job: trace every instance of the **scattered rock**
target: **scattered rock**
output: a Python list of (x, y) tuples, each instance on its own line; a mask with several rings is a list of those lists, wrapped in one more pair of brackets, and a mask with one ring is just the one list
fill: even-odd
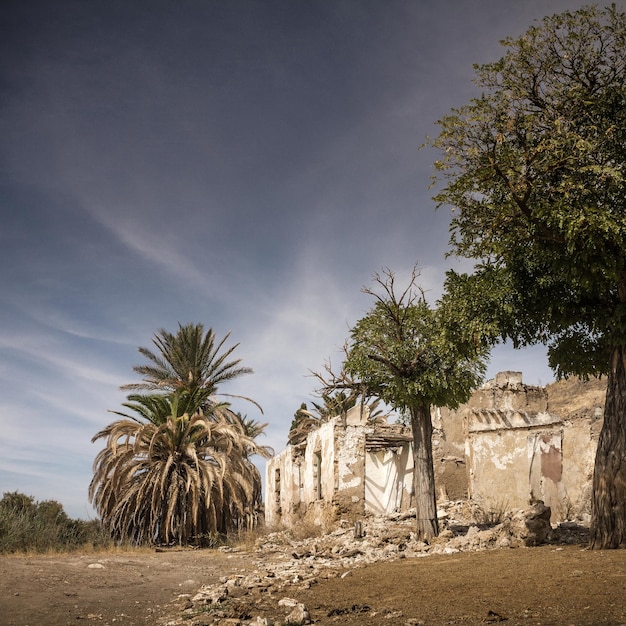
[(291, 626), (300, 626), (311, 623), (311, 617), (309, 612), (303, 604), (299, 603), (294, 607), (293, 611), (286, 616), (285, 622)]
[(356, 604), (349, 608), (335, 608), (328, 611), (327, 616), (330, 617), (348, 614), (351, 613), (366, 613), (371, 611), (371, 607), (367, 605), (360, 605)]
[[(467, 515), (472, 512), (464, 501), (446, 503), (445, 515), (441, 515), (442, 528), (439, 536), (428, 544), (417, 540), (415, 530), (415, 511), (386, 517), (364, 516), (358, 533), (354, 533), (354, 522), (340, 522), (337, 529), (328, 534), (296, 542), (287, 530), (270, 533), (257, 542), (255, 549), (257, 570), (251, 574), (223, 577), (219, 584), (202, 586), (193, 597), (181, 597), (180, 601), (187, 614), (199, 613), (208, 605), (215, 624), (241, 624), (246, 626), (303, 625), (313, 621), (309, 612), (297, 599), (297, 591), (311, 587), (321, 579), (349, 576), (355, 569), (381, 560), (390, 561), (402, 558), (416, 558), (431, 555), (538, 545), (564, 536), (563, 542), (568, 542), (567, 537), (580, 537), (581, 527), (576, 524), (562, 525), (563, 529), (552, 529), (550, 525), (550, 508), (539, 502), (524, 511), (512, 511), (503, 516), (501, 523), (491, 526), (479, 525)], [(420, 620), (404, 617), (393, 610), (381, 610), (380, 616), (390, 620), (403, 619), (397, 623), (416, 625), (421, 624)], [(377, 613), (370, 606), (331, 609), (336, 617), (347, 612)], [(497, 622), (507, 619), (491, 611), (485, 621)], [(190, 623), (181, 618), (176, 624)]]
[(550, 522), (551, 513), (551, 509), (542, 502), (536, 502), (529, 510), (524, 513), (524, 520), (527, 530), (526, 541), (526, 545), (540, 545), (546, 542), (552, 530)]
[(492, 623), (505, 621), (508, 619), (494, 611), (490, 610), (489, 610), (487, 615), (485, 619), (483, 621), (488, 623)]

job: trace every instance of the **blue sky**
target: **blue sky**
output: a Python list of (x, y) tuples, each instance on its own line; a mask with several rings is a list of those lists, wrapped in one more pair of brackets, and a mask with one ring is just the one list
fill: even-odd
[[(200, 322), (239, 345), (236, 354), (256, 372), (223, 389), (255, 398), (265, 409), (261, 416), (252, 405), (235, 408), (269, 424), (263, 443), (282, 450), (295, 409), (315, 399), (309, 369), (321, 369), (327, 358), (338, 364), (348, 330), (372, 304), (361, 290), (385, 265), (406, 278), (416, 261), (421, 268), (421, 284), (434, 300), (440, 293), (445, 269), (459, 262), (446, 258), (449, 214), (435, 209), (429, 184), (436, 153), (419, 145), (437, 133), (436, 120), (474, 95), (472, 65), (501, 57), (500, 38), (521, 34), (535, 19), (581, 5), (569, 0), (271, 0), (183, 1), (58, 0), (51, 2), (7, 0), (0, 15), (0, 333), (0, 492), (18, 490), (40, 499), (57, 499), (72, 517), (94, 517), (86, 496), (94, 458), (102, 445), (89, 440), (114, 417), (125, 397), (118, 386), (137, 380), (131, 366), (142, 362), (136, 347), (148, 346), (158, 328), (175, 331), (178, 323)], [(504, 369), (522, 370), (525, 382), (545, 384), (553, 379), (541, 347), (518, 352), (506, 346), (495, 350), (488, 375)]]

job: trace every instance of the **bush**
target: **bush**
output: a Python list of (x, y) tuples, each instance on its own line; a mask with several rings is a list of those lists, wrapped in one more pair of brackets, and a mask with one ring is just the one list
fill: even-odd
[(0, 553), (64, 551), (78, 550), (86, 547), (97, 549), (109, 547), (112, 541), (98, 520), (83, 521), (69, 518), (60, 503), (53, 500), (36, 502), (33, 497), (16, 492), (4, 493), (0, 503)]

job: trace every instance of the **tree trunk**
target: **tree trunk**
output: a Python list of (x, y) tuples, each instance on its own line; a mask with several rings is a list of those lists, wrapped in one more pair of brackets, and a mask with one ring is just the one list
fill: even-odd
[(603, 425), (599, 438), (594, 470), (592, 504), (592, 514), (590, 540), (591, 547), (600, 549), (617, 548), (626, 542), (626, 346), (613, 347), (607, 386)]
[(417, 539), (425, 541), (437, 536), (439, 532), (437, 514), (434, 473), (432, 451), (432, 425), (430, 407), (418, 405), (410, 408), (410, 412), (413, 441), (413, 459), (414, 463), (413, 482), (416, 504)]

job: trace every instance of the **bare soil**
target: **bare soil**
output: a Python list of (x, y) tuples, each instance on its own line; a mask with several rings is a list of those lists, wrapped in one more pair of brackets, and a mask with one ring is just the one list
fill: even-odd
[[(503, 622), (508, 625), (626, 625), (626, 550), (591, 551), (578, 544), (472, 552), (401, 559), (341, 572), (345, 575), (321, 580), (309, 589), (289, 588), (280, 596), (259, 595), (251, 598), (251, 614), (265, 616), (270, 624), (284, 618), (288, 611), (278, 607), (278, 600), (287, 595), (306, 605), (315, 624), (376, 625), (465, 625)], [(186, 615), (184, 593), (193, 595), (202, 584), (217, 583), (221, 577), (258, 570), (258, 556), (244, 552), (226, 553), (215, 550), (159, 552), (142, 551), (107, 554), (0, 557), (0, 623), (4, 626), (55, 626), (86, 623), (112, 625), (166, 624), (172, 622), (195, 624), (213, 624), (211, 613)]]

